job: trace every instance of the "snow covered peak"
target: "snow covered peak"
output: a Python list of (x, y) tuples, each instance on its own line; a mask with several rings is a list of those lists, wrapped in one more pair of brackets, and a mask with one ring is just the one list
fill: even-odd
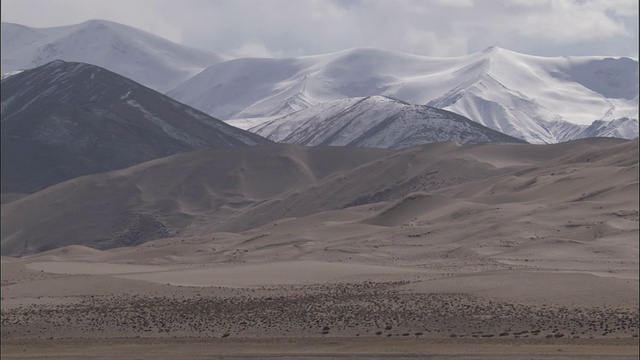
[(501, 48), (496, 46), (491, 46), (479, 52), (485, 55), (493, 55), (499, 52), (505, 50)]
[(274, 141), (312, 146), (350, 146), (388, 148), (397, 149), (434, 142), (453, 141), (460, 143), (487, 143), (520, 142), (519, 140), (487, 128), (457, 114), (423, 105), (414, 105), (384, 96), (373, 96), (341, 99), (323, 103), (267, 122), (249, 130)]
[(373, 96), (365, 97), (364, 102), (381, 103), (389, 104), (393, 104), (412, 105), (406, 102), (386, 96), (382, 95), (375, 95)]
[(492, 47), (479, 52), (461, 57), (441, 58), (421, 56), (368, 48), (349, 49), (329, 54), (287, 59), (240, 59), (214, 65), (170, 91), (169, 95), (214, 116), (224, 119), (241, 119), (283, 115), (303, 108), (338, 99), (384, 95), (414, 104), (426, 104), (458, 113), (491, 128), (534, 143), (554, 143), (566, 138), (566, 132), (554, 133), (565, 122), (579, 127), (588, 126), (596, 120), (608, 121), (621, 118), (638, 119), (638, 62), (630, 58), (583, 57), (543, 57), (526, 55), (496, 47)]
[(54, 60), (50, 62), (46, 64), (45, 63), (45, 67), (50, 68), (54, 68), (63, 66), (68, 63), (67, 62), (62, 60)]
[(227, 59), (226, 57), (176, 44), (160, 37), (132, 27), (105, 20), (90, 20), (79, 24), (49, 28), (34, 28), (8, 23), (2, 23), (2, 72), (32, 68), (45, 64), (57, 59), (81, 62), (97, 65), (118, 73), (157, 90), (165, 90), (189, 78), (208, 66)]
[(97, 28), (106, 27), (113, 24), (117, 24), (115, 23), (110, 21), (99, 19), (90, 19), (80, 24), (85, 26), (86, 27), (90, 27)]

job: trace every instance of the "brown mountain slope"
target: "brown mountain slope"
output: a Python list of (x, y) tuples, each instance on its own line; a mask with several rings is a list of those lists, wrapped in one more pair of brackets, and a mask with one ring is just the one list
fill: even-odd
[[(5, 205), (2, 209), (2, 252), (8, 256), (42, 251), (71, 244), (80, 244), (104, 249), (138, 244), (165, 237), (204, 235), (219, 232), (239, 233), (278, 221), (283, 229), (283, 219), (305, 222), (308, 228), (322, 228), (327, 225), (321, 217), (328, 216), (330, 221), (351, 220), (346, 226), (354, 233), (365, 233), (370, 229), (404, 233), (406, 226), (414, 226), (423, 219), (426, 227), (450, 228), (442, 242), (458, 239), (471, 229), (483, 236), (499, 239), (508, 231), (517, 231), (519, 238), (525, 225), (490, 220), (504, 215), (500, 205), (516, 204), (513, 221), (522, 221), (520, 211), (537, 209), (534, 224), (574, 206), (584, 208), (586, 219), (590, 212), (611, 211), (618, 208), (625, 213), (637, 208), (637, 186), (638, 142), (611, 139), (589, 139), (554, 145), (485, 145), (461, 146), (451, 143), (432, 144), (396, 152), (385, 150), (341, 148), (307, 148), (289, 145), (279, 145), (232, 149), (215, 149), (182, 154), (149, 162), (119, 171), (73, 179)], [(284, 236), (305, 237), (292, 229)], [(536, 233), (536, 226), (526, 232)], [(540, 223), (545, 232), (549, 226)], [(335, 210), (324, 215), (319, 212)]]
[[(133, 245), (149, 240), (196, 231), (202, 228), (217, 228), (241, 211), (264, 202), (279, 202), (278, 197), (304, 189), (322, 179), (369, 162), (387, 154), (385, 150), (359, 149), (346, 151), (340, 148), (308, 148), (285, 145), (274, 145), (249, 151), (220, 149), (191, 152), (160, 159), (122, 170), (77, 178), (53, 186), (14, 202), (2, 206), (3, 255), (44, 250), (71, 244), (81, 244), (102, 248)], [(48, 219), (37, 227), (26, 225), (38, 219)], [(59, 227), (63, 221), (68, 225)]]

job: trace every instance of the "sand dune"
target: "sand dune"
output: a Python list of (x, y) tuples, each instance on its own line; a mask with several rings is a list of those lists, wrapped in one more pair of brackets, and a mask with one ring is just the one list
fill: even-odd
[(397, 275), (415, 274), (421, 271), (415, 269), (387, 266), (378, 266), (358, 264), (331, 263), (315, 261), (290, 261), (266, 264), (251, 264), (222, 267), (206, 268), (187, 270), (127, 275), (121, 276), (128, 279), (141, 280), (185, 286), (212, 286), (235, 287), (243, 288), (260, 286), (313, 284), (340, 281), (344, 282), (353, 281), (360, 281), (364, 279), (386, 277), (392, 277), (401, 278)]
[(453, 207), (459, 206), (459, 202), (454, 199), (440, 195), (431, 195), (424, 193), (413, 193), (397, 201), (393, 202), (388, 206), (372, 217), (364, 222), (376, 225), (390, 227), (399, 226), (405, 224), (409, 224), (414, 220), (419, 218), (424, 219), (427, 215), (433, 219), (451, 212)]
[(53, 261), (49, 262), (36, 262), (27, 265), (27, 269), (39, 271), (45, 271), (50, 273), (63, 274), (75, 274), (98, 275), (129, 274), (131, 273), (150, 272), (155, 272), (162, 271), (167, 269), (161, 266), (143, 265), (121, 264), (86, 262)]

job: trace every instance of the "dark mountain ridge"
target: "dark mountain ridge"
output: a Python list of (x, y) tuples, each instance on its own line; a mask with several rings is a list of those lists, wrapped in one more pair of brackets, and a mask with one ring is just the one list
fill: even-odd
[(37, 68), (26, 71), (4, 79), (1, 84), (2, 188), (3, 193), (31, 193), (59, 182), (79, 176), (117, 169), (182, 152), (215, 147), (233, 147), (265, 144), (271, 142), (262, 137), (236, 128), (135, 82), (98, 66), (57, 60)]

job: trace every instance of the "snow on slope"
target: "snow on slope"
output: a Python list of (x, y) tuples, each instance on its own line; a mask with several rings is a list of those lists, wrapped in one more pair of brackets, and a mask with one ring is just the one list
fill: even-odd
[[(300, 109), (286, 109), (286, 103), (297, 96), (295, 83), (300, 72), (313, 63), (294, 59), (268, 59), (242, 58), (224, 62), (208, 68), (201, 73), (189, 79), (166, 94), (209, 114), (217, 114), (217, 118), (226, 119), (248, 117), (259, 117), (281, 115), (295, 111)], [(261, 102), (266, 103), (266, 108), (259, 111), (250, 112), (250, 116), (244, 116), (240, 114), (241, 110), (251, 106), (257, 106)], [(280, 92), (284, 90), (281, 103), (265, 100)], [(293, 89), (288, 88), (293, 85)]]
[[(612, 120), (622, 118), (637, 118), (638, 74), (638, 62), (627, 58), (616, 59), (596, 57), (571, 57), (547, 58), (524, 55), (492, 47), (483, 53), (486, 57), (483, 71), (476, 76), (471, 84), (455, 88), (443, 96), (428, 103), (433, 106), (445, 108), (470, 117), (492, 128), (535, 143), (551, 143), (565, 140), (563, 134), (552, 131), (564, 122), (579, 125), (588, 125), (597, 120)], [(624, 134), (631, 139), (638, 136), (636, 131)]]
[(246, 118), (240, 119), (235, 119), (224, 121), (230, 125), (239, 128), (243, 130), (248, 130), (250, 129), (271, 121), (279, 118), (282, 116), (269, 116), (267, 117)]
[(9, 77), (20, 73), (24, 71), (25, 70), (16, 70), (12, 71), (9, 72), (5, 73), (4, 73), (0, 75), (0, 80), (4, 80), (4, 79)]
[[(638, 61), (627, 58), (583, 57), (564, 57), (548, 58), (525, 55), (494, 47), (481, 52), (454, 58), (433, 58), (376, 49), (352, 49), (329, 54), (287, 59), (237, 59), (214, 65), (168, 92), (170, 96), (219, 118), (234, 119), (284, 115), (323, 102), (351, 97), (384, 95), (414, 104), (426, 104), (455, 112), (494, 129), (534, 143), (551, 143), (565, 140), (568, 133), (577, 133), (594, 122), (627, 118), (632, 122), (638, 120)], [(623, 137), (634, 138), (638, 135), (632, 126), (618, 131)], [(568, 127), (572, 131), (553, 132)]]
[(23, 69), (33, 68), (57, 59), (87, 63), (103, 67), (159, 91), (164, 91), (178, 84), (213, 64), (226, 60), (223, 56), (183, 46), (138, 29), (124, 25), (104, 20), (90, 20), (80, 24), (49, 28), (34, 28), (11, 23), (2, 23), (1, 61), (2, 73)]
[(423, 105), (413, 105), (383, 96), (374, 96), (362, 98), (348, 98), (327, 102), (290, 114), (255, 127), (249, 130), (274, 141), (311, 146), (352, 146), (396, 149), (436, 142), (453, 141), (460, 143), (505, 143), (522, 141), (483, 126), (457, 114)]

